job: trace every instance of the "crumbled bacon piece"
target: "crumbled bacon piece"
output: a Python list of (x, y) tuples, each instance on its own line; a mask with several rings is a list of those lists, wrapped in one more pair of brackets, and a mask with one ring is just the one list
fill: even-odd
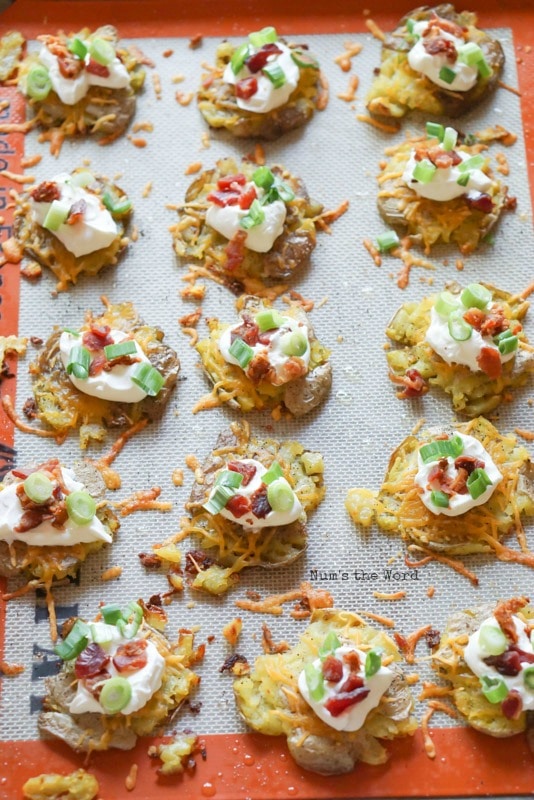
[(34, 419), (37, 417), (38, 409), (36, 402), (34, 398), (28, 398), (25, 402), (23, 406), (23, 412), (28, 419)]
[(416, 368), (409, 368), (401, 379), (405, 388), (397, 395), (401, 399), (407, 399), (417, 397), (421, 397), (429, 391), (429, 385)]
[(337, 717), (347, 709), (356, 704), (363, 701), (369, 694), (369, 688), (363, 686), (363, 681), (362, 678), (362, 686), (347, 693), (344, 692), (336, 695), (328, 699), (325, 704), (325, 707), (333, 717)]
[(36, 509), (28, 509), (23, 514), (20, 519), (18, 524), (12, 529), (17, 533), (24, 533), (35, 528), (41, 524), (41, 522), (52, 519), (53, 515), (49, 513), (44, 513)]
[(517, 643), (518, 639), (514, 621), (512, 617), (529, 603), (529, 598), (524, 597), (516, 597), (509, 600), (500, 602), (495, 609), (494, 616), (500, 627), (508, 639), (513, 643)]
[(267, 498), (267, 486), (263, 483), (259, 489), (254, 492), (250, 499), (252, 513), (259, 519), (264, 519), (272, 509)]
[(514, 211), (517, 207), (517, 197), (507, 195), (504, 201), (504, 209), (509, 210)]
[(440, 634), (439, 630), (435, 629), (430, 629), (425, 633), (425, 637), (426, 643), (429, 649), (434, 649), (439, 645), (440, 641)]
[(101, 353), (91, 360), (89, 367), (89, 376), (93, 377), (101, 373), (103, 370), (107, 362), (107, 360), (104, 354)]
[(252, 204), (255, 199), (257, 199), (257, 193), (255, 187), (251, 186), (248, 190), (245, 191), (240, 195), (238, 203), (241, 210), (248, 210)]
[(194, 550), (186, 553), (185, 562), (185, 569), (186, 573), (196, 575), (200, 571), (207, 569), (215, 563), (215, 559), (210, 556), (202, 550)]
[(351, 672), (359, 672), (361, 665), (360, 658), (357, 652), (352, 650), (342, 656), (343, 660), (348, 666)]
[(240, 338), (247, 344), (252, 347), (253, 347), (257, 344), (259, 335), (259, 327), (252, 317), (247, 314), (243, 316), (241, 325), (233, 330), (231, 334), (231, 344), (237, 339)]
[(494, 204), (489, 194), (481, 192), (471, 191), (466, 195), (466, 202), (470, 208), (480, 211), (485, 214), (490, 214), (493, 210)]
[(493, 336), (497, 335), (510, 327), (509, 321), (508, 321), (500, 307), (493, 307), (486, 317), (480, 328), (480, 332), (482, 336)]
[(448, 467), (448, 460), (445, 458), (441, 458), (438, 463), (431, 468), (428, 477), (428, 487), (434, 490), (440, 490), (448, 494), (451, 493), (450, 483), (450, 478), (445, 474)]
[(240, 193), (236, 191), (213, 191), (208, 194), (207, 199), (209, 201), (220, 207), (224, 207), (238, 204)]
[(106, 325), (98, 326), (100, 325), (92, 324), (89, 331), (85, 331), (82, 337), (82, 343), (90, 351), (95, 352), (102, 349), (106, 346), (113, 344), (113, 340), (110, 336), (111, 328)]
[(490, 656), (484, 659), (484, 663), (495, 668), (499, 674), (510, 676), (518, 675), (522, 668), (521, 663), (534, 663), (534, 654), (525, 652), (516, 644), (512, 644), (505, 652), (497, 656)]
[(113, 658), (113, 663), (118, 672), (122, 673), (127, 672), (131, 672), (139, 670), (145, 667), (148, 662), (147, 648), (148, 644), (147, 639), (132, 640), (119, 646)]
[(115, 367), (119, 365), (126, 365), (128, 366), (140, 362), (140, 357), (134, 354), (125, 354), (127, 355), (118, 356), (110, 360), (106, 360), (105, 364), (103, 366), (103, 370), (107, 372), (111, 371)]
[(463, 315), (463, 319), (475, 329), (475, 330), (480, 331), (482, 326), (486, 318), (485, 312), (475, 307), (468, 309)]
[[(461, 26), (455, 22), (439, 16), (433, 11), (430, 22), (430, 27), (437, 27), (443, 31), (461, 39), (466, 37), (467, 32), (467, 28)], [(423, 38), (427, 33), (428, 29), (423, 32)]]
[(236, 96), (241, 99), (249, 99), (256, 93), (258, 89), (258, 85), (256, 77), (250, 76), (251, 77), (244, 78), (237, 82), (235, 92), (236, 90)]
[(90, 58), (89, 62), (86, 65), (86, 69), (88, 73), (96, 75), (100, 77), (106, 78), (110, 76), (110, 72), (108, 67), (95, 61), (94, 59)]
[(322, 672), (324, 677), (327, 681), (336, 683), (340, 681), (343, 675), (343, 664), (339, 659), (332, 655), (328, 655), (322, 665)]
[(257, 470), (254, 464), (249, 464), (239, 461), (235, 462), (229, 462), (227, 465), (228, 470), (239, 473), (243, 476), (243, 480), (241, 485), (244, 487), (248, 485), (255, 475)]
[(451, 493), (462, 494), (466, 494), (468, 490), (467, 487), (467, 479), (469, 476), (468, 471), (461, 467), (457, 470), (457, 474), (450, 485), (450, 489)]
[[(140, 560), (143, 567), (148, 568), (156, 568), (161, 567), (162, 559), (154, 553), (143, 553), (138, 553), (138, 557)], [(152, 603), (152, 597), (150, 601)]]
[(59, 200), (61, 196), (60, 190), (58, 184), (52, 181), (44, 181), (37, 186), (30, 194), (31, 198), (36, 202), (48, 202), (50, 203), (54, 200)]
[(102, 671), (105, 666), (109, 663), (110, 657), (98, 643), (90, 643), (77, 657), (74, 668), (75, 674), (78, 679), (84, 679), (89, 677), (93, 677)]
[(226, 247), (226, 254), (227, 258), (226, 267), (229, 270), (234, 270), (241, 266), (245, 253), (245, 243), (247, 236), (247, 232), (244, 230), (238, 230)]
[(250, 72), (256, 73), (263, 69), (267, 64), (270, 57), (274, 55), (280, 55), (282, 52), (278, 46), (274, 43), (267, 43), (260, 48), (257, 52), (247, 58), (245, 62)]
[(245, 656), (238, 654), (234, 654), (227, 657), (224, 662), (222, 666), (219, 668), (219, 672), (222, 673), (233, 670), (233, 669), (237, 663), (241, 663), (246, 666), (248, 666), (248, 662)]
[(57, 58), (59, 71), (64, 78), (72, 80), (78, 77), (84, 68), (84, 62), (70, 54), (65, 54)]
[(269, 359), (268, 354), (264, 352), (258, 352), (249, 363), (247, 369), (247, 375), (253, 383), (259, 383), (262, 379), (266, 377), (271, 370), (271, 365)]
[(518, 719), (523, 709), (523, 703), (520, 694), (515, 690), (511, 690), (508, 695), (503, 701), (501, 705), (501, 709), (504, 715), (508, 719)]
[(239, 191), (239, 187), (245, 186), (246, 182), (246, 176), (241, 173), (238, 173), (230, 175), (224, 176), (217, 181), (217, 185), (218, 189), (222, 191), (226, 191), (230, 190)]
[(80, 222), (83, 218), (87, 208), (87, 204), (84, 198), (79, 198), (71, 207), (66, 222), (67, 224), (72, 225)]
[(502, 372), (502, 364), (498, 349), (489, 347), (482, 347), (479, 355), (476, 360), (481, 370), (491, 379), (496, 379), (500, 377)]
[(440, 147), (434, 147), (426, 150), (426, 156), (438, 169), (445, 169), (456, 166), (462, 162), (461, 158), (455, 150), (445, 151)]
[(226, 509), (235, 517), (240, 518), (251, 511), (251, 505), (249, 499), (242, 495), (235, 495), (229, 499), (226, 505)]
[(485, 467), (485, 462), (472, 456), (461, 455), (454, 460), (454, 465), (457, 470), (462, 469), (466, 471), (469, 475), (476, 469), (481, 469)]
[(438, 55), (444, 55), (447, 60), (451, 63), (456, 63), (458, 55), (454, 42), (441, 36), (431, 36), (433, 37), (424, 38), (423, 47), (428, 54), (433, 56)]

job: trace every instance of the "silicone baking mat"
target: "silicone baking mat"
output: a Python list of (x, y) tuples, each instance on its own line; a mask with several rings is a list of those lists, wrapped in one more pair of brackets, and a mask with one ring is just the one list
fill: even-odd
[[(532, 282), (533, 237), (528, 175), (534, 161), (530, 110), (530, 80), (534, 74), (527, 35), (533, 19), (527, 6), (484, 4), (481, 23), (501, 40), (507, 58), (504, 81), (522, 91), (522, 97), (503, 89), (460, 122), (462, 130), (475, 131), (497, 122), (520, 136), (508, 150), (510, 193), (518, 198), (518, 211), (502, 220), (493, 245), (466, 259), (462, 273), (455, 268), (457, 254), (446, 247), (433, 252), (434, 271), (413, 269), (408, 289), (399, 291), (394, 277), (400, 262), (386, 258), (378, 269), (361, 244), (364, 237), (375, 238), (384, 228), (375, 207), (376, 173), (384, 147), (404, 136), (385, 134), (356, 120), (380, 53), (380, 43), (368, 32), (363, 4), (341, 4), (334, 14), (313, 3), (266, 10), (233, 3), (231, 18), (213, 3), (182, 5), (174, 15), (164, 3), (18, 2), (2, 16), (2, 29), (20, 28), (31, 41), (38, 33), (110, 23), (154, 60), (163, 92), (157, 100), (149, 69), (145, 89), (139, 98), (135, 120), (153, 122), (153, 132), (142, 133), (148, 146), (138, 150), (126, 137), (105, 148), (86, 141), (65, 143), (57, 160), (35, 134), (0, 136), (0, 166), (19, 173), (21, 155), (42, 154), (42, 162), (30, 170), (37, 182), (90, 161), (90, 167), (117, 180), (133, 199), (139, 236), (118, 266), (53, 297), (54, 280), (48, 273), (34, 286), (22, 281), (13, 264), (0, 268), (0, 332), (47, 338), (54, 324), (77, 326), (86, 308), (99, 309), (101, 294), (115, 301), (132, 300), (146, 321), (159, 324), (182, 360), (181, 380), (161, 423), (150, 425), (128, 445), (116, 462), (123, 486), (112, 501), (153, 485), (162, 486), (162, 499), (173, 501), (172, 513), (141, 512), (124, 519), (115, 545), (85, 563), (78, 582), (55, 591), (58, 616), (92, 616), (100, 600), (121, 602), (165, 590), (165, 576), (142, 569), (137, 555), (177, 530), (192, 478), (183, 461), (189, 452), (202, 458), (212, 447), (218, 432), (239, 416), (226, 407), (192, 416), (191, 407), (208, 388), (177, 319), (195, 308), (180, 298), (182, 272), (175, 259), (168, 227), (176, 217), (165, 205), (180, 202), (192, 178), (183, 174), (190, 163), (200, 161), (206, 170), (221, 156), (249, 154), (255, 144), (212, 132), (208, 149), (201, 143), (206, 127), (194, 104), (180, 106), (173, 95), (197, 89), (203, 62), (213, 63), (216, 44), (224, 37), (239, 37), (270, 23), (291, 40), (307, 42), (318, 57), (331, 85), (329, 106), (306, 127), (264, 147), (268, 163), (282, 163), (305, 180), (311, 196), (330, 209), (349, 199), (350, 210), (334, 224), (331, 236), (321, 234), (309, 268), (295, 277), (290, 286), (317, 303), (312, 318), (318, 337), (331, 348), (335, 382), (325, 406), (304, 419), (274, 423), (268, 414), (249, 417), (253, 431), (295, 438), (325, 454), (327, 498), (310, 520), (310, 543), (307, 555), (283, 571), (245, 571), (236, 589), (222, 599), (186, 592), (168, 608), (170, 636), (183, 626), (199, 625), (198, 643), (214, 636), (201, 666), (200, 715), (181, 710), (174, 729), (192, 728), (207, 741), (207, 761), (198, 760), (196, 774), (162, 782), (147, 754), (148, 742), (142, 739), (134, 751), (94, 755), (90, 768), (99, 778), (102, 798), (125, 797), (124, 781), (134, 761), (139, 767), (135, 798), (206, 797), (239, 799), (531, 794), (534, 788), (534, 769), (523, 736), (501, 742), (455, 726), (443, 715), (433, 716), (436, 759), (427, 758), (420, 735), (390, 745), (391, 760), (382, 767), (359, 766), (351, 776), (327, 779), (301, 771), (290, 759), (283, 739), (247, 734), (234, 706), (231, 678), (218, 672), (230, 650), (220, 631), (236, 615), (243, 617), (243, 633), (237, 649), (252, 662), (261, 651), (261, 623), (267, 622), (275, 638), (295, 643), (307, 623), (279, 617), (238, 612), (233, 602), (251, 588), (265, 595), (295, 588), (304, 579), (332, 592), (338, 608), (369, 611), (394, 618), (397, 631), (406, 635), (427, 622), (441, 630), (451, 611), (531, 589), (533, 575), (527, 568), (479, 558), (468, 560), (480, 577), (479, 589), (440, 564), (430, 564), (402, 582), (395, 574), (406, 572), (401, 541), (372, 529), (364, 535), (353, 526), (342, 505), (349, 486), (379, 487), (390, 452), (423, 416), (429, 424), (449, 424), (453, 419), (449, 403), (434, 394), (415, 404), (397, 402), (387, 376), (383, 349), (385, 325), (400, 303), (441, 289), (446, 281), (488, 281), (515, 292)], [(60, 744), (38, 741), (36, 727), (45, 677), (57, 671), (42, 598), (27, 595), (2, 607), (3, 659), (26, 665), (22, 675), (2, 680), (0, 700), (0, 798), (19, 798), (25, 778), (43, 771), (69, 772), (83, 761)], [(57, 454), (68, 464), (79, 455), (75, 436), (60, 446), (13, 431), (2, 416), (0, 420), (5, 462), (19, 464)], [(499, 412), (499, 429), (534, 428), (534, 415), (528, 387)], [(208, 282), (202, 317), (234, 318), (234, 297), (225, 289)], [(3, 391), (14, 394), (19, 409), (29, 393), (27, 369), (32, 347), (16, 378), (3, 382)], [(0, 98), (10, 100), (1, 121), (16, 121), (24, 117), (23, 103), (14, 90), (0, 90)], [(334, 61), (348, 39), (364, 45), (347, 74)], [(371, 18), (387, 29), (410, 5), (390, 2), (388, 15), (370, 7)], [(0, 193), (3, 239), (10, 235), (7, 195), (13, 184), (2, 178)], [(338, 99), (353, 74), (361, 79), (355, 104)], [(405, 589), (407, 599), (394, 603), (377, 600), (372, 592)], [(124, 567), (121, 579), (102, 584), (100, 574), (115, 563)], [(185, 468), (184, 487), (175, 488), (170, 477), (174, 467)], [(422, 680), (431, 678), (426, 660), (415, 666)], [(189, 48), (189, 36), (204, 35), (199, 49)], [(424, 120), (409, 119), (403, 129), (417, 130)], [(141, 196), (149, 180), (153, 186), (147, 198)], [(171, 79), (179, 73), (186, 77), (178, 86)], [(437, 588), (432, 599), (426, 597), (429, 585)]]

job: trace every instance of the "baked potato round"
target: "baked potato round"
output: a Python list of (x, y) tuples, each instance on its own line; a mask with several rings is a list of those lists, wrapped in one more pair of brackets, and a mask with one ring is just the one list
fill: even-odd
[[(238, 679), (233, 685), (238, 708), (244, 720), (254, 730), (270, 736), (286, 735), (290, 753), (300, 767), (324, 775), (336, 775), (352, 771), (358, 762), (377, 765), (387, 762), (388, 754), (379, 739), (390, 739), (413, 734), (418, 726), (412, 714), (413, 700), (399, 663), (401, 659), (396, 645), (385, 633), (367, 626), (357, 614), (339, 610), (314, 610), (311, 622), (296, 645), (284, 653), (259, 656), (250, 675)], [(369, 712), (361, 729), (352, 732), (335, 730), (318, 717), (299, 692), (298, 679), (303, 669), (317, 658), (317, 654), (327, 635), (334, 632), (339, 638), (365, 652), (375, 648), (382, 648), (382, 658), (395, 673), (393, 681), (382, 697), (378, 706)]]
[[(369, 112), (375, 116), (398, 119), (415, 110), (430, 114), (456, 118), (469, 111), (491, 94), (496, 88), (503, 69), (505, 59), (501, 43), (477, 27), (477, 16), (469, 11), (456, 12), (453, 5), (448, 3), (432, 7), (424, 6), (417, 8), (402, 18), (395, 30), (384, 38), (381, 53), (381, 65), (369, 91), (366, 101)], [(423, 73), (415, 71), (409, 64), (408, 55), (416, 40), (410, 29), (413, 23), (422, 21), (439, 22), (444, 32), (459, 34), (465, 43), (471, 43), (479, 46), (491, 74), (479, 72), (474, 85), (466, 91), (453, 91), (435, 83)], [(457, 52), (455, 47), (455, 53), (451, 58), (452, 64), (456, 60)]]
[(250, 182), (258, 166), (244, 159), (239, 164), (232, 158), (225, 158), (218, 161), (215, 168), (204, 172), (194, 180), (186, 192), (185, 203), (178, 208), (178, 222), (170, 227), (175, 251), (180, 258), (200, 262), (216, 280), (225, 284), (238, 295), (245, 290), (247, 279), (253, 279), (272, 283), (284, 280), (306, 265), (316, 244), (317, 220), (324, 208), (311, 200), (301, 179), (293, 175), (282, 166), (272, 166), (272, 172), (276, 181), (286, 186), (295, 197), (285, 202), (286, 216), (281, 233), (267, 252), (257, 252), (245, 246), (239, 234), (229, 240), (206, 222), (206, 215), (212, 203), (207, 197), (217, 194), (218, 184), (229, 176), (242, 175)]
[[(234, 424), (220, 434), (214, 449), (204, 462), (199, 477), (193, 486), (186, 508), (191, 518), (182, 531), (191, 535), (198, 541), (201, 551), (194, 551), (192, 560), (194, 579), (191, 587), (219, 595), (225, 592), (238, 580), (238, 573), (245, 568), (255, 566), (270, 568), (282, 567), (294, 561), (303, 554), (307, 545), (306, 516), (323, 501), (324, 492), (322, 455), (307, 450), (296, 441), (279, 442), (273, 439), (251, 436), (248, 424)], [(302, 506), (303, 512), (298, 519), (288, 524), (265, 527), (256, 532), (218, 514), (211, 514), (203, 506), (213, 489), (217, 472), (232, 460), (254, 459), (268, 469), (277, 460)]]
[[(295, 416), (301, 416), (310, 412), (324, 401), (331, 387), (332, 371), (328, 360), (329, 352), (316, 338), (307, 314), (298, 303), (292, 303), (282, 314), (308, 327), (310, 361), (305, 373), (277, 386), (267, 376), (251, 377), (239, 366), (226, 361), (220, 349), (221, 335), (230, 327), (215, 318), (208, 319), (210, 338), (199, 341), (196, 348), (201, 358), (205, 374), (214, 386), (214, 393), (219, 403), (226, 403), (245, 412), (253, 409), (260, 410), (267, 408), (285, 408)], [(241, 308), (240, 324), (246, 330), (253, 328), (255, 315), (271, 308), (269, 303), (253, 296), (245, 296), (238, 301)], [(211, 408), (211, 396), (207, 396), (208, 403)], [(202, 399), (196, 407), (202, 408)]]
[[(519, 295), (513, 295), (488, 284), (481, 284), (491, 292), (492, 302), (497, 308), (493, 309), (493, 315), (500, 313), (517, 334), (519, 343), (515, 356), (502, 364), (501, 373), (498, 377), (492, 376), (481, 370), (473, 371), (466, 365), (446, 362), (431, 346), (425, 337), (431, 321), (431, 314), (439, 295), (428, 296), (420, 302), (408, 302), (403, 304), (393, 317), (386, 330), (386, 335), (398, 348), (388, 350), (386, 355), (392, 382), (403, 387), (397, 396), (402, 399), (419, 397), (435, 385), (450, 395), (454, 411), (469, 417), (474, 417), (491, 412), (505, 400), (510, 400), (510, 391), (525, 384), (529, 377), (534, 371), (534, 353), (522, 346), (522, 342), (527, 342), (520, 324), (527, 312), (530, 304)], [(462, 290), (458, 285), (450, 285), (448, 290), (457, 298)]]

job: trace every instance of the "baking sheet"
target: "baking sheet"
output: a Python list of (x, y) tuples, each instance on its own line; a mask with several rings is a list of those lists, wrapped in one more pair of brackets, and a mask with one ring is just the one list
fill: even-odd
[[(169, 607), (169, 634), (184, 626), (200, 625), (199, 642), (216, 635), (200, 668), (202, 712), (197, 717), (181, 712), (178, 728), (191, 727), (199, 734), (228, 734), (245, 730), (235, 711), (230, 678), (217, 671), (230, 651), (219, 631), (237, 612), (245, 623), (238, 650), (251, 661), (261, 652), (261, 621), (267, 621), (275, 638), (295, 642), (306, 624), (283, 618), (239, 613), (232, 602), (249, 588), (267, 594), (291, 589), (319, 572), (318, 586), (332, 590), (338, 608), (371, 611), (393, 617), (404, 635), (429, 621), (441, 630), (450, 611), (526, 590), (532, 579), (528, 568), (479, 558), (468, 559), (480, 578), (479, 590), (439, 564), (430, 564), (402, 582), (385, 578), (384, 568), (405, 572), (401, 541), (373, 529), (363, 536), (344, 512), (345, 492), (351, 486), (379, 487), (391, 449), (407, 435), (421, 415), (431, 424), (447, 424), (453, 419), (448, 401), (433, 394), (414, 404), (397, 402), (387, 374), (383, 345), (385, 324), (401, 302), (440, 290), (446, 280), (489, 281), (512, 291), (523, 289), (531, 280), (532, 229), (519, 97), (500, 89), (483, 107), (462, 119), (461, 128), (470, 132), (498, 122), (521, 136), (514, 147), (505, 151), (511, 165), (510, 192), (518, 198), (518, 212), (504, 216), (493, 245), (466, 259), (464, 272), (457, 273), (450, 247), (433, 250), (434, 272), (413, 270), (409, 289), (401, 293), (392, 275), (401, 263), (387, 257), (379, 270), (360, 243), (365, 236), (373, 238), (385, 228), (375, 208), (377, 166), (385, 145), (398, 140), (356, 121), (379, 56), (379, 43), (368, 34), (295, 35), (289, 39), (308, 42), (329, 76), (331, 93), (329, 107), (306, 127), (264, 147), (268, 163), (281, 163), (304, 178), (311, 196), (331, 209), (348, 198), (350, 211), (333, 225), (332, 236), (320, 235), (309, 269), (292, 282), (293, 288), (316, 301), (329, 299), (311, 315), (317, 334), (332, 351), (334, 382), (328, 402), (304, 420), (274, 423), (268, 415), (248, 415), (253, 431), (274, 430), (279, 438), (294, 437), (325, 455), (327, 499), (310, 520), (310, 547), (304, 559), (281, 571), (244, 571), (237, 589), (222, 600), (189, 593)], [(184, 108), (174, 100), (174, 91), (195, 91), (204, 60), (212, 62), (218, 38), (205, 38), (201, 49), (190, 51), (187, 39), (165, 38), (135, 40), (154, 61), (163, 86), (162, 100), (156, 100), (148, 71), (146, 89), (139, 99), (136, 121), (151, 120), (155, 131), (141, 134), (149, 145), (140, 151), (124, 138), (106, 149), (89, 142), (66, 142), (56, 161), (31, 133), (25, 140), (25, 154), (43, 153), (41, 164), (31, 170), (37, 182), (80, 165), (86, 157), (94, 170), (115, 177), (133, 199), (139, 236), (119, 265), (92, 279), (82, 279), (72, 291), (52, 297), (53, 278), (47, 273), (36, 286), (21, 282), (19, 333), (47, 338), (54, 324), (77, 326), (87, 307), (98, 312), (102, 293), (113, 301), (132, 300), (148, 323), (158, 322), (182, 360), (182, 378), (161, 423), (151, 425), (131, 442), (115, 464), (124, 481), (117, 499), (143, 487), (162, 486), (162, 499), (174, 501), (174, 510), (166, 515), (150, 512), (125, 518), (115, 545), (85, 563), (78, 584), (55, 590), (59, 616), (92, 616), (100, 600), (123, 602), (141, 594), (146, 598), (166, 587), (165, 576), (143, 570), (136, 555), (177, 530), (192, 478), (187, 469), (181, 490), (171, 483), (172, 468), (183, 467), (188, 452), (202, 457), (212, 448), (218, 431), (240, 416), (225, 408), (192, 416), (191, 406), (207, 389), (194, 353), (176, 320), (195, 307), (178, 296), (183, 285), (167, 228), (176, 218), (165, 204), (180, 202), (191, 179), (183, 174), (188, 164), (200, 160), (207, 169), (221, 156), (249, 153), (254, 145), (214, 132), (209, 149), (201, 149), (201, 134), (207, 129), (194, 104)], [(43, 691), (43, 677), (55, 670), (42, 601), (29, 595), (7, 605), (5, 660), (28, 665), (22, 676), (2, 682), (0, 740), (36, 739), (36, 719)], [(17, 464), (57, 454), (68, 464), (79, 455), (76, 436), (60, 447), (16, 432)], [(349, 76), (333, 63), (348, 37), (365, 45), (352, 64), (361, 81), (354, 109), (335, 95), (346, 90)], [(500, 411), (499, 429), (533, 428), (532, 390), (525, 389)], [(203, 313), (232, 321), (234, 299), (225, 289), (209, 282)], [(518, 85), (511, 30), (504, 28), (491, 32), (500, 38), (507, 56), (505, 82)], [(408, 599), (390, 604), (374, 599), (373, 591), (393, 591), (405, 588)], [(30, 392), (23, 364), (16, 384), (18, 409)], [(100, 574), (114, 563), (124, 567), (121, 579), (102, 585)], [(432, 725), (450, 727), (450, 719), (436, 714)], [(147, 200), (140, 195), (150, 179), (154, 185)], [(181, 72), (187, 79), (176, 87), (170, 79)], [(424, 661), (416, 667), (422, 678), (428, 677)], [(430, 585), (437, 587), (432, 601), (425, 593)], [(404, 126), (416, 131), (418, 122), (412, 118)], [(161, 57), (167, 48), (175, 51), (169, 59)], [(533, 335), (533, 323), (527, 319), (527, 334)]]

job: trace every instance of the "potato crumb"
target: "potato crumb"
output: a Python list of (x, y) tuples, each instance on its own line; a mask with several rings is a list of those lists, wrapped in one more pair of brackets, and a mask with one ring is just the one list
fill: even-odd
[(496, 168), (498, 172), (505, 176), (509, 175), (510, 170), (508, 161), (504, 153), (498, 153), (495, 155), (495, 159), (498, 164), (497, 168)]
[(193, 285), (186, 287), (180, 291), (180, 295), (184, 300), (189, 301), (199, 302), (204, 298), (206, 290), (205, 284), (198, 283), (194, 283)]
[(209, 149), (211, 145), (211, 142), (209, 132), (206, 131), (202, 133), (201, 138), (201, 145), (202, 149)]
[(435, 592), (435, 587), (433, 586), (429, 586), (426, 593), (429, 598), (431, 598), (434, 596)]
[(114, 566), (104, 571), (101, 575), (101, 581), (105, 582), (119, 578), (122, 574), (123, 568), (120, 566)]
[(168, 58), (174, 54), (174, 50), (172, 49), (168, 49), (164, 51), (163, 51), (162, 55), (164, 58)]
[(223, 628), (222, 632), (224, 637), (233, 648), (236, 645), (242, 630), (242, 620), (240, 617), (236, 617)]
[(133, 124), (132, 129), (132, 133), (137, 133), (141, 131), (150, 132), (154, 131), (154, 126), (152, 122), (146, 121), (140, 121)]
[(175, 98), (178, 103), (182, 106), (188, 106), (191, 102), (194, 96), (193, 92), (186, 93), (177, 91), (175, 94)]
[(171, 476), (172, 481), (175, 486), (180, 487), (183, 485), (184, 475), (182, 468), (176, 468), (173, 472)]
[(145, 148), (147, 145), (147, 140), (143, 138), (139, 137), (135, 137), (131, 135), (127, 134), (127, 138), (135, 147), (140, 148)]
[(341, 334), (337, 336), (336, 341), (341, 344), (342, 343), (344, 342), (344, 338)]
[(200, 463), (197, 457), (193, 454), (188, 454), (185, 458), (185, 463), (188, 468), (192, 471), (196, 472), (200, 467)]
[(187, 166), (184, 172), (184, 175), (190, 175), (198, 173), (202, 168), (202, 162), (193, 162)]
[(152, 76), (152, 80), (155, 93), (157, 100), (160, 100), (162, 95), (161, 79), (160, 78), (159, 73), (153, 71)]
[(414, 685), (420, 681), (420, 675), (417, 673), (412, 673), (406, 676), (406, 683), (409, 685)]
[(125, 787), (129, 792), (134, 790), (136, 786), (138, 769), (138, 765), (135, 763), (133, 763), (127, 776), (125, 780)]
[(60, 797), (64, 800), (94, 800), (99, 792), (99, 784), (95, 777), (81, 768), (67, 775), (53, 774), (43, 774), (27, 779), (22, 788), (25, 800), (43, 800), (47, 798), (53, 799)]
[(457, 259), (455, 263), (455, 268), (456, 266), (457, 271), (463, 271), (464, 267), (464, 263), (463, 260), (459, 259)]
[(185, 75), (180, 73), (175, 75), (171, 77), (171, 83), (176, 84), (183, 82), (185, 79)]
[(134, 225), (131, 232), (130, 237), (131, 241), (135, 242), (138, 240), (139, 236), (139, 231), (137, 225)]
[(153, 180), (149, 180), (145, 186), (142, 191), (142, 197), (144, 198), (148, 198), (151, 192), (153, 185)]

